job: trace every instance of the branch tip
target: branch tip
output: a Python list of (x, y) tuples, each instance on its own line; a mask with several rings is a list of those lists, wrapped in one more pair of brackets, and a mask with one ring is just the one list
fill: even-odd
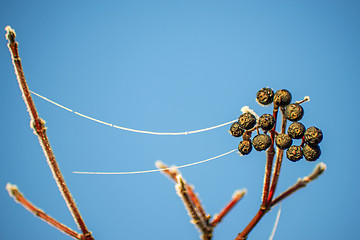
[(245, 188), (243, 189), (239, 189), (235, 191), (234, 192), (232, 196), (233, 200), (235, 198), (240, 198), (247, 194), (247, 189)]
[(309, 182), (314, 180), (319, 177), (319, 176), (325, 172), (326, 168), (326, 164), (322, 162), (321, 162), (317, 164), (314, 169), (312, 173), (308, 176), (303, 178), (303, 181)]
[(10, 196), (11, 197), (15, 199), (17, 202), (16, 196), (20, 193), (18, 189), (17, 185), (14, 185), (10, 183), (7, 183), (5, 189), (6, 187), (6, 189), (8, 192)]
[(165, 164), (161, 161), (159, 160), (158, 159), (155, 163), (155, 166), (159, 169), (166, 168)]
[(15, 41), (16, 34), (14, 29), (13, 29), (9, 26), (7, 26), (5, 27), (6, 35), (5, 35), (7, 40), (11, 43), (14, 43)]

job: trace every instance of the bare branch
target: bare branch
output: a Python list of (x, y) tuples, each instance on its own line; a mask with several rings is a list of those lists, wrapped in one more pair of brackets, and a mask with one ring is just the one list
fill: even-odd
[(78, 233), (61, 223), (56, 220), (48, 215), (40, 209), (35, 206), (23, 196), (23, 195), (18, 189), (16, 185), (13, 185), (9, 183), (7, 183), (6, 188), (9, 194), (17, 203), (21, 205), (30, 212), (52, 226), (64, 233), (76, 239), (82, 239), (82, 235)]
[(176, 189), (178, 194), (181, 198), (188, 212), (192, 219), (192, 223), (203, 233), (202, 237), (204, 240), (207, 239), (211, 239), (212, 233), (212, 229), (207, 226), (206, 222), (203, 221), (199, 215), (187, 191), (186, 184), (180, 175), (177, 176), (177, 180)]
[(277, 197), (271, 202), (270, 207), (272, 207), (279, 203), (281, 201), (289, 196), (301, 188), (306, 187), (308, 183), (309, 183), (319, 177), (326, 169), (326, 164), (325, 164), (322, 162), (318, 163), (311, 174), (303, 178), (298, 180), (295, 184), (288, 189)]
[(219, 214), (215, 215), (213, 219), (210, 224), (210, 225), (214, 227), (220, 222), (221, 222), (224, 217), (229, 211), (233, 209), (233, 208), (245, 195), (247, 191), (246, 189), (242, 189), (234, 192), (234, 193), (231, 200), (229, 202), (223, 209)]
[(6, 37), (9, 42), (8, 45), (12, 58), (15, 71), (21, 92), (31, 118), (31, 125), (33, 128), (35, 133), (38, 137), (40, 144), (42, 147), (48, 163), (54, 177), (61, 193), (75, 221), (85, 237), (89, 240), (93, 239), (85, 224), (72, 196), (66, 184), (56, 160), (49, 141), (46, 132), (45, 121), (40, 118), (36, 109), (35, 105), (33, 101), (25, 78), (20, 57), (18, 51), (18, 44), (15, 40), (16, 35), (14, 30), (9, 26), (5, 28), (6, 32), (7, 30)]

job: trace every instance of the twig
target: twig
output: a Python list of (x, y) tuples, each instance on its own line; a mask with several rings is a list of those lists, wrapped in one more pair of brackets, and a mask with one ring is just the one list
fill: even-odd
[(325, 165), (322, 161), (321, 163), (317, 164), (312, 173), (309, 175), (301, 179), (300, 179), (292, 186), (284, 192), (282, 193), (271, 202), (270, 207), (272, 207), (279, 203), (281, 201), (295, 192), (301, 188), (306, 187), (308, 183), (309, 183), (319, 177), (326, 169), (326, 163)]
[(272, 141), (270, 146), (267, 152), (267, 156), (266, 167), (264, 177), (263, 189), (262, 196), (262, 201), (261, 208), (265, 209), (267, 203), (269, 188), (271, 180), (270, 181), (271, 176), (273, 161), (275, 153), (274, 146), (275, 135), (277, 118), (278, 112), (278, 108), (274, 108), (273, 112), (273, 116), (275, 120), (275, 124), (273, 128), (270, 132), (270, 136)]
[[(210, 215), (207, 214), (203, 206), (202, 205), (200, 200), (197, 195), (189, 184), (184, 181), (182, 182), (184, 182), (187, 193), (189, 196), (200, 217), (202, 221), (208, 224), (209, 218), (210, 220)], [(160, 161), (156, 161), (155, 165), (156, 165), (157, 168), (162, 169), (162, 173), (167, 176), (176, 183), (178, 182), (177, 178), (180, 174), (176, 167), (170, 167), (170, 168), (165, 164)]]
[(238, 236), (234, 239), (237, 240), (242, 240), (246, 239), (251, 230), (252, 230), (265, 214), (266, 212), (270, 210), (270, 208), (274, 206), (301, 188), (305, 187), (306, 185), (317, 178), (326, 170), (326, 166), (325, 164), (321, 162), (321, 163), (317, 164), (313, 172), (309, 175), (303, 178), (298, 180), (294, 185), (274, 199), (268, 206), (266, 209), (260, 209), (255, 216), (242, 232), (238, 234)]
[(6, 37), (9, 42), (8, 45), (12, 58), (15, 71), (21, 92), (32, 122), (32, 126), (35, 134), (37, 134), (40, 144), (42, 147), (48, 163), (51, 170), (61, 193), (75, 221), (85, 237), (85, 239), (93, 239), (85, 224), (66, 184), (54, 155), (47, 136), (46, 131), (45, 123), (39, 116), (32, 98), (23, 72), (21, 60), (19, 56), (18, 49), (18, 44), (15, 40), (16, 35), (14, 30), (9, 26), (5, 28), (6, 32), (7, 30)]
[[(275, 164), (273, 176), (269, 194), (268, 196), (267, 203), (270, 203), (272, 199), (275, 192), (279, 177), (282, 164), (284, 150), (283, 150), (279, 148), (277, 150), (277, 156)], [(284, 108), (281, 108), (282, 116), (282, 122), (281, 129), (281, 133), (284, 134), (286, 129), (287, 120), (284, 113)]]
[(178, 175), (177, 178), (177, 182), (176, 189), (178, 194), (181, 198), (182, 199), (184, 204), (188, 211), (188, 212), (192, 219), (192, 223), (199, 228), (203, 235), (202, 234), (202, 239), (205, 240), (210, 240), (212, 236), (212, 229), (208, 227), (208, 225), (202, 220), (188, 194), (185, 182), (184, 181), (181, 176), (182, 175)]
[(246, 240), (248, 235), (251, 231), (261, 219), (265, 214), (268, 210), (267, 208), (260, 208), (256, 214), (250, 222), (241, 233), (239, 233), (235, 239), (236, 240)]
[(219, 214), (215, 215), (213, 219), (210, 224), (213, 228), (214, 227), (220, 222), (221, 222), (224, 217), (229, 211), (233, 209), (233, 208), (245, 195), (247, 190), (245, 189), (241, 189), (243, 190), (239, 190), (235, 191), (232, 197), (232, 198), (229, 202), (223, 209)]
[(15, 201), (21, 205), (30, 212), (52, 226), (66, 234), (67, 234), (76, 239), (82, 240), (82, 235), (78, 233), (61, 223), (56, 220), (48, 215), (40, 209), (35, 206), (23, 196), (23, 195), (18, 189), (16, 185), (13, 185), (9, 183), (7, 183), (6, 188), (10, 196), (13, 197)]

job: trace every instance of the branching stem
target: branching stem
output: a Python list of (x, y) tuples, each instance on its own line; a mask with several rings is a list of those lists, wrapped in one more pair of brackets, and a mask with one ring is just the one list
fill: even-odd
[(300, 179), (292, 186), (284, 192), (282, 193), (271, 202), (270, 207), (272, 207), (274, 206), (287, 197), (291, 195), (295, 192), (301, 188), (306, 187), (307, 184), (314, 180), (318, 177), (326, 170), (326, 166), (325, 164), (321, 162), (322, 163), (317, 164), (312, 173), (309, 175), (301, 179)]
[(21, 205), (30, 212), (52, 226), (76, 239), (82, 240), (82, 235), (78, 233), (61, 223), (56, 220), (34, 205), (28, 200), (22, 194), (15, 185), (9, 183), (5, 186), (8, 191), (10, 196), (14, 198), (15, 201)]
[[(278, 181), (279, 175), (280, 177), (280, 172), (282, 164), (284, 150), (283, 150), (279, 148), (277, 150), (277, 156), (275, 164), (273, 176), (269, 194), (268, 196), (267, 203), (270, 203), (272, 199), (275, 192)], [(281, 108), (282, 116), (282, 122), (281, 129), (281, 133), (284, 134), (286, 129), (287, 120), (284, 113), (284, 108)]]
[(15, 71), (21, 92), (26, 105), (29, 112), (32, 123), (32, 127), (34, 128), (34, 132), (37, 134), (40, 144), (42, 147), (48, 163), (51, 170), (61, 193), (74, 219), (78, 226), (81, 230), (86, 239), (90, 240), (93, 239), (85, 224), (72, 196), (66, 184), (59, 167), (54, 155), (49, 141), (46, 132), (45, 122), (40, 118), (36, 109), (35, 105), (33, 101), (23, 72), (21, 60), (19, 56), (18, 49), (18, 44), (15, 40), (16, 35), (14, 30), (9, 26), (5, 28), (7, 32), (6, 37), (9, 41), (8, 45), (12, 58)]
[(275, 120), (275, 125), (271, 131), (270, 132), (270, 136), (272, 141), (270, 146), (267, 152), (267, 158), (265, 172), (264, 182), (263, 186), (262, 201), (261, 208), (265, 208), (267, 204), (268, 195), (271, 178), (271, 176), (273, 161), (275, 153), (274, 145), (276, 126), (278, 112), (278, 108), (274, 108), (273, 112), (273, 116)]

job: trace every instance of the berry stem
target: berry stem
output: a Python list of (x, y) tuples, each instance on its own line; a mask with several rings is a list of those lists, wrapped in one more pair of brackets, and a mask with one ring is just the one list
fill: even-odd
[(82, 235), (78, 233), (61, 223), (56, 220), (34, 205), (28, 200), (24, 197), (22, 193), (18, 190), (17, 186), (16, 186), (9, 183), (5, 186), (8, 191), (10, 196), (14, 198), (15, 201), (24, 207), (24, 208), (50, 225), (54, 227), (60, 231), (76, 239), (82, 239)]
[(23, 72), (21, 60), (19, 56), (18, 49), (18, 44), (15, 40), (16, 35), (14, 30), (9, 26), (5, 28), (7, 32), (5, 37), (9, 40), (8, 47), (10, 51), (15, 71), (19, 85), (23, 98), (28, 110), (32, 122), (32, 126), (37, 134), (40, 144), (42, 147), (48, 163), (51, 170), (61, 193), (75, 221), (78, 225), (86, 239), (90, 240), (93, 239), (85, 224), (72, 196), (66, 184), (56, 160), (49, 141), (47, 136), (46, 131), (45, 123), (39, 116), (32, 98)]
[(265, 172), (264, 182), (263, 187), (261, 208), (265, 208), (267, 204), (268, 195), (270, 183), (271, 179), (270, 180), (272, 168), (274, 156), (275, 154), (274, 145), (276, 126), (277, 122), (278, 108), (274, 108), (273, 112), (273, 116), (275, 120), (275, 122), (274, 126), (272, 130), (270, 130), (271, 144), (267, 152), (267, 158)]
[(278, 110), (278, 108), (274, 106), (273, 115), (275, 122), (273, 129), (270, 130), (271, 144), (268, 150), (267, 151), (267, 158), (265, 170), (264, 179), (262, 198), (262, 202), (260, 208), (256, 214), (246, 227), (244, 228), (242, 232), (239, 233), (235, 239), (236, 240), (242, 240), (247, 239), (248, 235), (269, 209), (268, 206), (267, 202), (269, 193), (269, 189), (271, 180), (271, 175), (273, 162), (275, 154), (274, 145), (275, 136), (277, 120)]
[[(279, 177), (282, 163), (284, 150), (283, 150), (279, 148), (277, 150), (277, 156), (274, 169), (275, 169), (273, 174), (272, 181), (269, 194), (268, 196), (267, 203), (270, 203), (272, 199), (275, 192)], [(284, 113), (284, 108), (281, 108), (282, 116), (282, 120), (281, 133), (284, 134), (286, 129), (287, 120)]]

